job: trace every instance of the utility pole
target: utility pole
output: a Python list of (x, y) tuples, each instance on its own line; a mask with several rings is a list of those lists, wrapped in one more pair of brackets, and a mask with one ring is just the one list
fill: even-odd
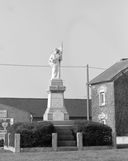
[(87, 63), (86, 70), (86, 82), (87, 96), (87, 120), (89, 120), (89, 65)]

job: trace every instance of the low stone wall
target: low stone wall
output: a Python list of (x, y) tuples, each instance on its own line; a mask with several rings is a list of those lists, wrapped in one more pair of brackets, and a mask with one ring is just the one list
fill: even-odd
[[(115, 147), (113, 146), (92, 146), (84, 147), (83, 144), (82, 139), (83, 141), (82, 133), (77, 133), (77, 146), (71, 147), (58, 147), (57, 144), (57, 133), (53, 133), (52, 136), (52, 147), (43, 147), (27, 148), (20, 148), (20, 134), (15, 134), (14, 145), (14, 147), (13, 147), (9, 145), (5, 145), (4, 148), (6, 150), (8, 150), (16, 153), (23, 152), (40, 152), (55, 151), (60, 151), (65, 150), (63, 151), (67, 150), (65, 151), (80, 150), (95, 150), (100, 149), (98, 150), (107, 149), (111, 149)], [(128, 142), (128, 138), (127, 136), (127, 140)], [(8, 142), (9, 144), (9, 139)]]
[[(21, 148), (20, 152), (50, 152), (54, 151), (52, 147), (43, 147), (45, 148), (41, 147), (36, 147), (38, 148)], [(84, 147), (80, 150), (100, 150), (113, 149), (113, 146), (89, 146), (91, 147), (87, 146), (89, 147)], [(57, 147), (56, 151), (78, 151), (78, 149), (75, 145), (75, 147)]]
[(34, 148), (22, 148), (21, 147), (20, 152), (46, 152), (53, 151), (53, 148), (51, 147), (38, 147)]
[(84, 149), (82, 150), (100, 150), (113, 149), (115, 147), (111, 146), (87, 146), (82, 148)]

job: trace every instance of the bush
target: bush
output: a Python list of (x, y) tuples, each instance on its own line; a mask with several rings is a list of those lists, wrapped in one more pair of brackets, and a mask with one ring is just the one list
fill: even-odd
[(36, 122), (34, 123), (16, 123), (9, 128), (9, 132), (14, 134), (15, 133), (19, 133), (21, 135), (21, 139), (20, 144), (21, 142), (21, 147), (46, 147), (46, 146), (48, 147), (52, 145), (52, 134), (54, 131), (54, 126), (49, 122), (39, 122), (41, 123)]
[(3, 147), (4, 145), (4, 140), (2, 138), (0, 141), (0, 147)]
[(99, 123), (88, 121), (75, 121), (73, 129), (72, 128), (74, 136), (76, 136), (77, 131), (78, 132), (82, 132), (83, 134), (83, 145), (86, 146), (93, 146), (108, 145), (112, 145), (112, 129), (106, 125)]

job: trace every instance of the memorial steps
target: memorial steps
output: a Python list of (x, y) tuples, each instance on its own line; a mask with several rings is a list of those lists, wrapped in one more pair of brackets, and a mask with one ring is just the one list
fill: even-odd
[(70, 148), (76, 147), (76, 137), (73, 132), (73, 129), (72, 131), (74, 121), (70, 120), (66, 120), (68, 121), (55, 121), (51, 122), (54, 124), (56, 130), (58, 143), (58, 147), (72, 147)]

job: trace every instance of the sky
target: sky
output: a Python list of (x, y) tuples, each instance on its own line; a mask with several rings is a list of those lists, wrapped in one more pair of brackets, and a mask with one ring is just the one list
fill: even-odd
[[(48, 65), (48, 60), (53, 49), (60, 46), (60, 45), (63, 40), (63, 57), (62, 66), (86, 66), (88, 63), (90, 67), (102, 68), (106, 69), (121, 59), (128, 57), (128, 0), (0, 0), (0, 64), (44, 65)], [(51, 72), (51, 67), (38, 67), (8, 66), (0, 65), (0, 97), (16, 97), (39, 98), (47, 98), (47, 90), (50, 82)], [(65, 98), (86, 98), (86, 68), (66, 68), (62, 67), (62, 77), (64, 84), (66, 87)], [(89, 68), (90, 80), (97, 76), (99, 74), (104, 71), (103, 69)]]

